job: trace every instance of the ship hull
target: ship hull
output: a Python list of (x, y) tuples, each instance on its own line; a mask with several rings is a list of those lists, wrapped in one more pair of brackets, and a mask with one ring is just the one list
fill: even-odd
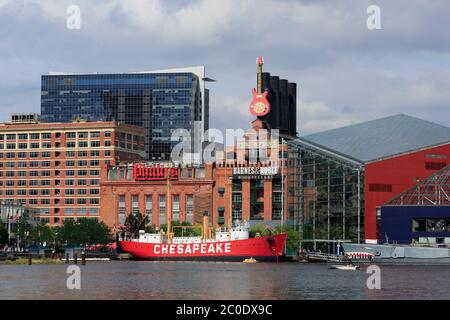
[(444, 248), (433, 248), (429, 247), (407, 246), (394, 245), (380, 244), (363, 244), (343, 243), (344, 252), (348, 253), (355, 252), (364, 252), (373, 254), (375, 262), (404, 263), (450, 263), (450, 249)]
[(260, 237), (242, 240), (211, 242), (180, 244), (172, 243), (174, 244), (145, 243), (130, 241), (119, 241), (122, 250), (131, 255), (133, 259), (142, 260), (181, 261), (219, 261), (242, 262), (244, 259), (253, 257), (258, 261), (278, 261), (283, 255), (283, 250), (286, 239), (286, 234), (281, 234), (277, 235)]

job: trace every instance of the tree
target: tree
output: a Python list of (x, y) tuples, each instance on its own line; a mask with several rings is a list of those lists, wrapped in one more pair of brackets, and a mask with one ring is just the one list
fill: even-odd
[(261, 223), (259, 223), (249, 229), (249, 234), (251, 238), (255, 237), (257, 233), (262, 236), (266, 236), (274, 234), (275, 232), (271, 227)]
[(63, 224), (61, 226), (57, 227), (59, 238), (58, 240), (62, 242), (62, 243), (75, 244), (80, 244), (81, 238), (82, 238), (79, 233), (79, 229), (77, 227), (77, 223), (73, 220), (64, 220)]
[(24, 240), (25, 239), (27, 234), (31, 234), (32, 230), (33, 230), (33, 226), (28, 222), (28, 218), (25, 216), (20, 216), (17, 221), (15, 229), (15, 233), (19, 236), (21, 240)]
[(0, 220), (0, 246), (2, 246), (2, 247), (6, 245), (8, 241), (8, 234), (7, 230), (2, 222)]
[[(190, 223), (185, 221), (182, 222), (178, 221), (173, 221), (172, 224), (172, 233), (173, 231), (175, 237), (180, 237), (182, 236), (186, 237), (197, 236), (201, 236), (202, 234), (202, 226), (194, 226)], [(159, 228), (165, 232), (167, 232), (167, 224), (161, 224)], [(179, 228), (181, 227), (189, 227), (187, 228)]]
[(292, 228), (284, 226), (282, 230), (280, 226), (275, 227), (275, 233), (278, 234), (282, 232), (287, 234), (286, 245), (286, 249), (288, 253), (289, 254), (293, 254), (299, 247), (299, 241), (300, 239), (298, 230), (296, 230)]
[(136, 213), (138, 214), (131, 214), (127, 215), (127, 216), (124, 223), (123, 231), (130, 235), (135, 236), (139, 231), (140, 230), (145, 228), (146, 218), (146, 216), (140, 213)]
[(145, 232), (148, 233), (157, 233), (159, 232), (159, 228), (154, 225), (147, 225), (145, 228)]
[(114, 241), (113, 237), (109, 228), (104, 222), (98, 222), (97, 220), (86, 218), (81, 218), (78, 222), (79, 233), (81, 237), (81, 243), (88, 244), (86, 245), (93, 244), (99, 244), (104, 245), (110, 243)]
[(55, 229), (47, 225), (43, 222), (38, 223), (34, 228), (30, 229), (30, 238), (33, 242), (38, 243), (44, 243), (42, 242), (53, 243), (55, 240)]
[(65, 220), (62, 226), (57, 229), (58, 235), (58, 239), (64, 243), (76, 244), (81, 245), (100, 244), (104, 245), (110, 243), (114, 241), (111, 231), (107, 225), (94, 219), (85, 218), (81, 218), (77, 221), (69, 220)]

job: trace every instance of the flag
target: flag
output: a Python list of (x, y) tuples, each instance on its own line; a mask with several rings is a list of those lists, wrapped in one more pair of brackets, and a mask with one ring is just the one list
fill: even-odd
[(14, 222), (17, 221), (17, 220), (19, 216), (19, 209), (18, 210), (17, 208), (16, 213), (14, 216), (13, 222), (14, 220)]

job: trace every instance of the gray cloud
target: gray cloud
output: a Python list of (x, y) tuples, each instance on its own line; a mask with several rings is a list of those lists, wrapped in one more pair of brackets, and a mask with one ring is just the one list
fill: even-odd
[[(251, 88), (255, 86), (255, 56), (261, 54), (266, 58), (265, 70), (298, 83), (299, 131), (304, 134), (396, 113), (408, 113), (449, 126), (450, 115), (450, 35), (447, 15), (450, 10), (449, 1), (435, 1), (432, 5), (422, 0), (402, 1), (314, 1), (236, 0), (218, 1), (98, 0), (0, 0), (0, 99), (1, 121), (7, 121), (11, 111), (39, 111), (40, 75), (53, 71), (94, 72), (125, 72), (202, 64), (206, 65), (208, 75), (219, 82), (209, 85), (211, 92), (211, 126), (221, 128), (247, 127), (251, 117), (247, 112)], [(79, 4), (82, 11), (82, 30), (72, 32), (66, 28), (66, 7), (71, 4)], [(366, 27), (366, 7), (374, 2), (381, 7), (382, 30), (369, 31)]]

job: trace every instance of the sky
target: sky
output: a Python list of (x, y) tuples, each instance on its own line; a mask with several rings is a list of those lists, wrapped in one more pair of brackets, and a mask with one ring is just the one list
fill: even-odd
[[(261, 54), (265, 60), (264, 71), (297, 83), (297, 130), (303, 135), (401, 113), (407, 114), (444, 125), (450, 126), (450, 3), (446, 0), (351, 0), (333, 1), (317, 0), (192, 0), (0, 0), (0, 121), (9, 121), (12, 112), (40, 112), (40, 76), (51, 71), (117, 73), (152, 70), (199, 65), (206, 65), (207, 76), (218, 82), (206, 84), (210, 91), (210, 126), (221, 130), (241, 128), (246, 129), (253, 119), (248, 109), (251, 99), (251, 89), (256, 86), (256, 57)], [(67, 7), (77, 5), (81, 11), (81, 29), (67, 29)], [(379, 5), (381, 29), (370, 30), (367, 26), (369, 5)]]

